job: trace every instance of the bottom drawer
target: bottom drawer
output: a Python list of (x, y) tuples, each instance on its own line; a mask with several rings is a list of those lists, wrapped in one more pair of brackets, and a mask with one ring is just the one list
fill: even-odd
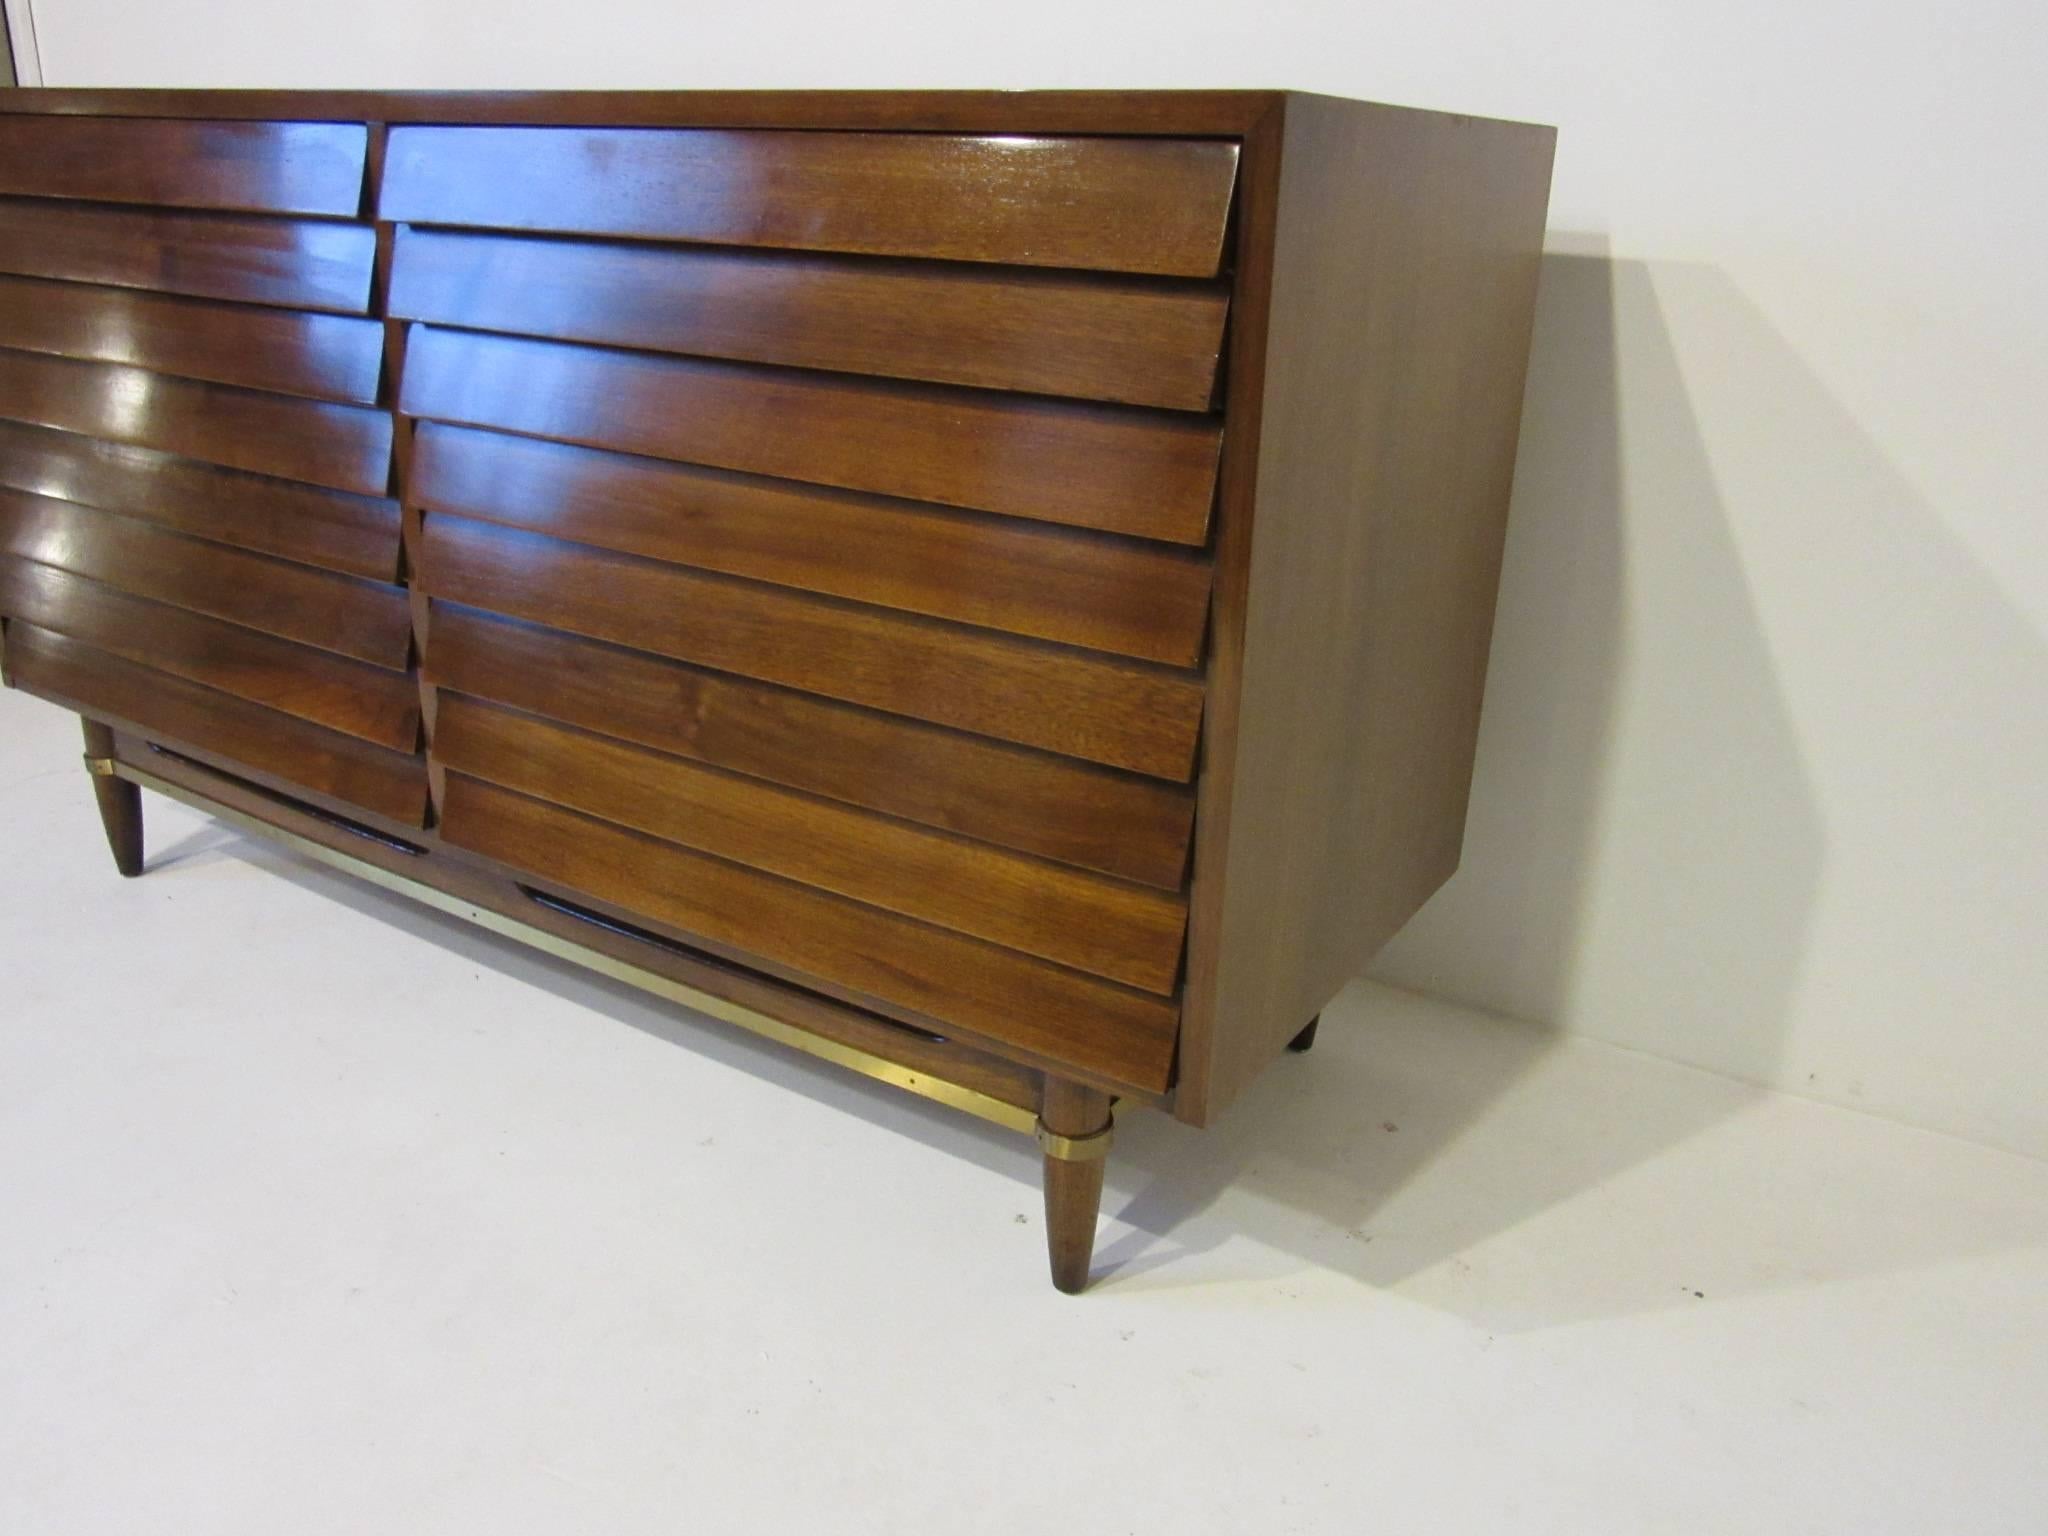
[(681, 847), (452, 772), (447, 777), (440, 826), (442, 841), (703, 941), (1028, 1053), (1036, 1058), (1149, 1094), (1166, 1091), (1179, 1019), (1176, 1004), (996, 946)]
[(428, 777), (423, 756), (394, 751), (108, 653), (15, 618), (6, 627), (6, 663), (11, 684), (87, 715), (130, 726), (146, 736), (209, 753), (315, 792), (411, 826), (425, 825)]

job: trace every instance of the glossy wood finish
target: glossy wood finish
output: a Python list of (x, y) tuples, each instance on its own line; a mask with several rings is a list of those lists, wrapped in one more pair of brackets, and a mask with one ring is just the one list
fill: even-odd
[(378, 216), (387, 220), (1052, 266), (1206, 277), (1217, 271), (1238, 156), (1235, 144), (1131, 139), (859, 134), (407, 126), (392, 131)]
[(358, 123), (264, 122), (210, 122), (112, 118), (72, 120), (25, 116), (0, 118), (0, 193), (195, 208), (354, 217), (363, 192), (365, 129)]
[(993, 844), (1179, 891), (1185, 870), (1194, 799), (1186, 789), (713, 672), (436, 602), (423, 670), (431, 683), (631, 741)]
[(1211, 686), (1176, 1115), (1203, 1124), (1245, 1087), (1456, 868), (1462, 840), (1515, 451), (1554, 140), (1551, 130), (1292, 95), (1248, 146), (1244, 242), (1255, 258), (1240, 274), (1229, 410), (1235, 461), (1224, 468)]
[(1209, 575), (1206, 561), (1178, 550), (998, 519), (942, 512), (916, 504), (430, 423), (417, 432), (409, 481), (411, 498), (423, 508), (525, 527), (579, 543), (1027, 635), (1185, 666), (1196, 664), (1207, 617)]
[(990, 945), (679, 848), (452, 773), (448, 776), (440, 833), (446, 841), (570, 889), (607, 900), (717, 944), (731, 946), (1027, 1050), (1048, 1054), (1112, 1081), (1155, 1092), (1164, 1088), (1172, 1052), (1176, 1011), (1171, 1004)]
[(213, 303), (126, 289), (0, 276), (0, 347), (137, 367), (164, 374), (332, 401), (375, 404), (382, 361), (382, 328), (375, 320)]
[(399, 551), (399, 508), (393, 500), (352, 495), (228, 469), (143, 448), (0, 420), (0, 486), (43, 494), (144, 519), (197, 536), (336, 571), (388, 582), (396, 577)]
[(1201, 681), (1187, 674), (827, 601), (548, 539), (442, 514), (425, 518), (419, 587), (431, 595), (714, 668), (1165, 778), (1187, 778), (1203, 705)]
[(665, 357), (415, 326), (408, 340), (401, 409), (412, 415), (660, 457), (1183, 543), (1199, 543), (1206, 535), (1220, 435), (1213, 424), (1180, 415), (853, 379), (801, 371)]
[[(138, 787), (95, 768), (91, 775), (98, 811), (118, 872), (125, 878), (139, 877), (144, 867), (144, 826)], [(109, 727), (98, 721), (82, 719), (85, 754), (89, 763), (104, 764), (113, 760), (115, 750), (114, 735)]]
[[(1083, 1292), (1090, 1278), (1095, 1230), (1098, 1220), (1106, 1164), (1103, 1158), (1072, 1159), (1042, 1155), (1042, 1175), (1050, 1270), (1055, 1287), (1067, 1295)], [(1083, 1138), (1097, 1134), (1110, 1126), (1111, 1102), (1102, 1092), (1055, 1077), (1047, 1078), (1039, 1118), (1047, 1130), (1064, 1137)]]
[(198, 297), (356, 314), (366, 311), (376, 236), (368, 226), (273, 218), (84, 206), (0, 198), (0, 272), (160, 291)]
[(410, 646), (410, 624), (404, 596), (399, 590), (299, 566), (165, 531), (149, 523), (43, 497), (0, 491), (0, 554), (55, 566), (129, 592), (373, 664), (403, 671)]
[(426, 800), (425, 767), (418, 757), (391, 752), (97, 650), (15, 619), (7, 627), (8, 661), (16, 686), (96, 719), (129, 723), (168, 745), (192, 744), (414, 826), (423, 823)]
[(160, 603), (143, 600), (53, 566), (0, 556), (0, 612), (120, 656), (397, 751), (410, 753), (417, 744), (420, 722), (418, 693), (408, 677)]
[(176, 453), (222, 465), (362, 494), (380, 494), (388, 483), (392, 424), (387, 414), (359, 407), (301, 400), (152, 373), (138, 369), (0, 349), (0, 417)]
[(476, 703), (460, 695), (442, 695), (436, 717), (434, 757), (449, 769), (716, 856), (1162, 995), (1172, 991), (1178, 967), (1185, 909), (1178, 897), (1010, 853), (613, 740)]
[(891, 262), (699, 247), (665, 247), (403, 228), (397, 233), (391, 314), (450, 326), (697, 355), (1196, 411), (1210, 406), (1227, 307), (1227, 289), (1220, 284), (1169, 283), (965, 265)]
[(234, 119), (327, 119), (391, 124), (446, 123), (814, 129), (991, 134), (1116, 134), (1238, 137), (1254, 127), (1290, 93), (1268, 90), (1010, 90), (468, 91), (45, 89), (0, 95), (0, 114)]

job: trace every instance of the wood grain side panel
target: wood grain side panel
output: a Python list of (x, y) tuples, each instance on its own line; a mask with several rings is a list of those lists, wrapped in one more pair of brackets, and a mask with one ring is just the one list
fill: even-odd
[(1084, 1070), (1151, 1093), (1164, 1089), (1173, 1047), (1176, 1008), (1166, 1000), (1130, 991), (1010, 951), (676, 847), (453, 773), (448, 779), (440, 833), (445, 842), (704, 939), (1032, 1052), (1074, 1062)]
[(403, 590), (304, 567), (165, 531), (149, 523), (53, 499), (7, 491), (0, 493), (0, 554), (59, 567), (125, 591), (396, 671), (405, 670), (410, 652), (410, 620)]
[(1248, 224), (1249, 239), (1271, 241), (1269, 327), (1258, 372), (1232, 374), (1260, 403), (1231, 420), (1255, 431), (1256, 474), (1248, 499), (1226, 503), (1219, 546), (1217, 653), (1242, 656), (1239, 678), (1218, 677), (1210, 753), (1231, 756), (1232, 776), (1205, 786), (1188, 996), (1176, 1114), (1200, 1124), (1235, 1096), (1450, 875), (1459, 859), (1516, 444), (1554, 139), (1551, 130), (1290, 96), (1270, 222)]
[(228, 469), (135, 446), (0, 420), (0, 486), (41, 494), (150, 520), (188, 533), (307, 564), (387, 582), (396, 578), (399, 548), (399, 511), (396, 501), (352, 495)]
[(409, 677), (170, 606), (140, 599), (56, 567), (0, 556), (0, 614), (76, 639), (98, 649), (402, 753), (411, 753), (418, 741), (420, 715), (417, 689)]
[(1025, 635), (1183, 666), (1197, 663), (1207, 616), (1208, 566), (1200, 557), (1183, 551), (1002, 519), (942, 512), (920, 505), (427, 422), (416, 435), (409, 482), (411, 500), (423, 507), (527, 528), (575, 542)]
[(1211, 400), (1227, 306), (1224, 287), (961, 265), (892, 262), (732, 250), (525, 238), (406, 227), (398, 231), (391, 304), (394, 316), (469, 329), (1200, 412)]
[(426, 805), (425, 759), (386, 750), (90, 647), (76, 640), (17, 621), (8, 625), (8, 661), (16, 686), (86, 714), (129, 721), (167, 744), (194, 746), (413, 827), (423, 825)]
[(438, 699), (433, 756), (447, 768), (705, 853), (1162, 995), (1174, 990), (1185, 910), (1177, 897), (1032, 859), (485, 704), (446, 693)]
[(190, 214), (0, 199), (0, 271), (208, 298), (354, 314), (366, 313), (376, 236), (369, 226), (218, 214)]
[(156, 373), (337, 402), (375, 404), (382, 360), (382, 326), (372, 319), (222, 304), (128, 289), (0, 276), (0, 347), (143, 368)]
[(1202, 708), (1202, 684), (1190, 675), (765, 588), (436, 513), (425, 518), (419, 588), (434, 596), (702, 665), (1164, 778), (1188, 777)]
[(1185, 868), (1194, 801), (1187, 789), (738, 678), (436, 601), (422, 670), (432, 684), (936, 828), (1178, 892)]
[(111, 118), (0, 117), (0, 193), (195, 208), (354, 217), (363, 193), (366, 131), (362, 124), (299, 122), (216, 122)]
[(1182, 415), (859, 380), (844, 376), (621, 352), (414, 325), (408, 342), (401, 407), (407, 414), (597, 447), (1187, 544), (1206, 537), (1220, 433), (1214, 423)]
[(1217, 272), (1236, 168), (1236, 145), (1219, 141), (1032, 137), (403, 126), (393, 130), (379, 208), (380, 219), (456, 225), (1207, 277)]
[(370, 496), (384, 492), (389, 478), (392, 421), (387, 413), (361, 407), (296, 399), (152, 373), (142, 369), (0, 349), (0, 417), (160, 450), (227, 466)]

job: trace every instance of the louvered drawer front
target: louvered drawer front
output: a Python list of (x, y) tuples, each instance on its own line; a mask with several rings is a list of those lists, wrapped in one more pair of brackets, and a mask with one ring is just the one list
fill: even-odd
[(400, 511), (389, 495), (393, 421), (378, 405), (384, 329), (369, 313), (375, 234), (361, 218), (368, 135), (363, 125), (24, 117), (0, 120), (0, 600), (11, 680), (87, 712), (406, 822), (423, 823), (427, 799), (408, 611), (399, 576)]
[(393, 131), (381, 212), (396, 221), (391, 307), (409, 326), (400, 410), (416, 421), (407, 494), (423, 515), (417, 585), (432, 598), (424, 667), (439, 696), (433, 753), (445, 774), (444, 840), (828, 989), (1012, 1045), (1150, 1093), (1166, 1088), (1176, 1029), (1220, 426), (1212, 405), (1226, 313), (1219, 268), (1236, 161), (1233, 145), (1159, 140), (980, 140), (908, 135), (405, 128)]

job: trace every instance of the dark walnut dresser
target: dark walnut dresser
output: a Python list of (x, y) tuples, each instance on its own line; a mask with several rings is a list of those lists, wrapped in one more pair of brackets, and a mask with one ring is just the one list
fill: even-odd
[(1055, 1285), (1086, 1284), (1115, 1105), (1207, 1123), (1287, 1046), (1306, 1049), (1322, 1007), (1458, 864), (1516, 443), (1551, 164), (1550, 129), (1280, 92), (423, 94), (19, 91), (0, 93), (0, 626), (6, 682), (80, 714), (100, 812), (122, 874), (143, 868), (140, 787), (171, 796), (371, 880), (699, 1010), (1037, 1137)]

